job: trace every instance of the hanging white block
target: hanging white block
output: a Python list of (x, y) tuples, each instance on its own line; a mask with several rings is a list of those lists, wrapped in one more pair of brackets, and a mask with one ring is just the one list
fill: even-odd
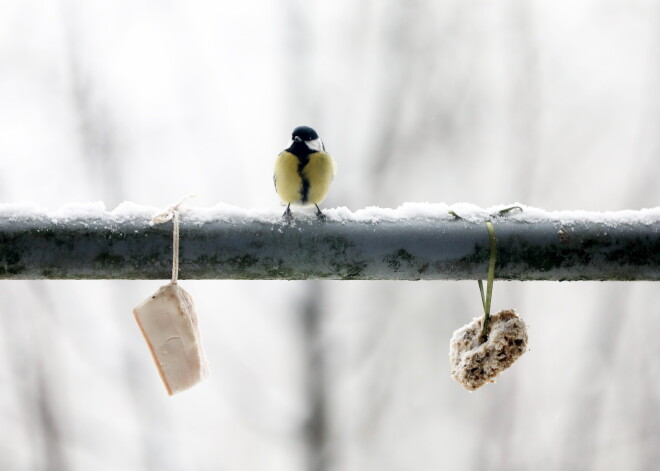
[(203, 348), (194, 303), (191, 295), (177, 284), (170, 283), (162, 287), (152, 296), (133, 309), (133, 313), (149, 347), (157, 367), (169, 395), (171, 395), (189, 388), (208, 376), (208, 364)]

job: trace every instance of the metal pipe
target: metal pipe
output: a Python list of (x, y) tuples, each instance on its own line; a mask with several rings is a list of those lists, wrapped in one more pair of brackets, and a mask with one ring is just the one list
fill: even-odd
[[(312, 279), (473, 280), (486, 278), (489, 255), (488, 231), (485, 224), (458, 219), (426, 220), (407, 219), (376, 222), (298, 220), (289, 225), (283, 222), (236, 218), (230, 221), (210, 220), (190, 220), (183, 216), (180, 230), (180, 279)], [(172, 261), (172, 222), (154, 226), (142, 217), (115, 218), (109, 212), (97, 217), (79, 218), (61, 222), (40, 214), (0, 220), (0, 279), (169, 279)], [(576, 221), (547, 220), (539, 222), (525, 220), (524, 214), (512, 218), (494, 218), (497, 241), (496, 279), (513, 280), (660, 280), (660, 223), (627, 218), (625, 222), (591, 222), (588, 218)]]

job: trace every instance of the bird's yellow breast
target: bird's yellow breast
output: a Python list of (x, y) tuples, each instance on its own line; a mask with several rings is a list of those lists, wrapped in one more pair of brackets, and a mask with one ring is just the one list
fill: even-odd
[(334, 162), (327, 152), (317, 152), (310, 155), (309, 163), (303, 168), (302, 173), (303, 177), (309, 181), (309, 188), (307, 198), (308, 201), (315, 204), (320, 204), (325, 198), (328, 192), (330, 184), (333, 180), (335, 169)]
[(309, 155), (309, 161), (301, 167), (299, 158), (288, 151), (284, 151), (276, 158), (274, 179), (277, 193), (285, 203), (320, 204), (326, 196), (335, 171), (334, 160), (325, 152), (316, 152)]
[(281, 199), (286, 203), (292, 203), (301, 199), (302, 178), (298, 172), (299, 160), (295, 155), (286, 151), (282, 151), (276, 159), (274, 177), (276, 190)]

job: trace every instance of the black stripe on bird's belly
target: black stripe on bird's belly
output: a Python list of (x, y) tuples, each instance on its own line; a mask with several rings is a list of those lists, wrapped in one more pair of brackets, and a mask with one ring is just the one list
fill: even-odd
[(309, 162), (309, 154), (305, 155), (297, 155), (298, 161), (298, 173), (301, 178), (301, 187), (300, 191), (301, 197), (301, 201), (303, 204), (307, 202), (309, 193), (310, 183), (306, 176), (303, 174), (303, 170)]
[(311, 150), (303, 141), (294, 141), (290, 147), (285, 150), (289, 152), (297, 157), (298, 161), (298, 166), (297, 170), (299, 175), (301, 178), (301, 186), (300, 191), (302, 204), (307, 203), (308, 199), (310, 184), (309, 180), (303, 175), (303, 170), (310, 160), (310, 155), (316, 151)]

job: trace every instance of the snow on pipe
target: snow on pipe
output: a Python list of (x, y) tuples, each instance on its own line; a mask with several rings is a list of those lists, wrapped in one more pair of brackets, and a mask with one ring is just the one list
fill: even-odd
[[(435, 214), (427, 205), (415, 213), (413, 203), (400, 208), (352, 213), (345, 208), (325, 210), (328, 219), (324, 222), (302, 213), (292, 225), (285, 224), (275, 212), (264, 216), (235, 210), (230, 216), (219, 211), (202, 215), (193, 209), (181, 214), (179, 279), (310, 279), (473, 280), (486, 278), (489, 253), (489, 240), (485, 220), (493, 220), (497, 239), (496, 278), (508, 280), (660, 280), (660, 209), (606, 213), (570, 212), (550, 212), (526, 207), (507, 216), (491, 217), (487, 210), (473, 211), (474, 207), (468, 205), (455, 210), (464, 220), (447, 214), (447, 205), (435, 205)], [(0, 206), (0, 279), (170, 279), (172, 259), (172, 223), (152, 226), (147, 210), (122, 213), (101, 211), (61, 217), (41, 212), (8, 211)]]

